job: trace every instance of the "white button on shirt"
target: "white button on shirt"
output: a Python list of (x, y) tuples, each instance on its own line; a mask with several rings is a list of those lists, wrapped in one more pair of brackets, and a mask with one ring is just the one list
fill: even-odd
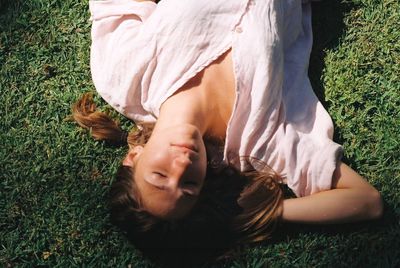
[(285, 181), (297, 196), (304, 196), (331, 188), (332, 175), (341, 154), (341, 147), (332, 141), (333, 127), (331, 119), (313, 92), (307, 75), (309, 58), (312, 42), (310, 5), (303, 0), (238, 0), (234, 1), (188, 0), (163, 0), (157, 5), (152, 2), (136, 2), (132, 0), (89, 1), (93, 21), (92, 30), (91, 67), (94, 84), (99, 94), (117, 110), (135, 121), (154, 122), (158, 117), (161, 104), (199, 72), (231, 48), (236, 80), (236, 100), (227, 130), (224, 151), (224, 162), (229, 162), (242, 171), (252, 168), (261, 170), (260, 160), (285, 177)]
[(242, 33), (243, 31), (243, 30), (239, 25), (238, 28), (237, 26), (235, 30), (236, 32), (237, 33)]

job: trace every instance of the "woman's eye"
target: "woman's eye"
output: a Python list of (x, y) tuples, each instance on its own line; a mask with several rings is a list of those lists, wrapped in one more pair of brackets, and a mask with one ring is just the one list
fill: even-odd
[(196, 182), (188, 181), (186, 182), (184, 182), (183, 187), (186, 191), (187, 190), (192, 193), (198, 190), (198, 184)]
[(157, 176), (165, 178), (163, 177), (167, 177), (163, 174), (158, 172), (154, 172)]
[(184, 194), (190, 196), (194, 196), (198, 195), (199, 190), (197, 184), (193, 182), (185, 182), (183, 186), (183, 190)]

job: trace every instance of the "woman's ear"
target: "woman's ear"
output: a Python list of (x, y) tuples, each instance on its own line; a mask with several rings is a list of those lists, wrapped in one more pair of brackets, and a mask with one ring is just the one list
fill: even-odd
[(137, 145), (130, 149), (129, 150), (127, 154), (123, 160), (123, 165), (126, 166), (134, 167), (138, 157), (142, 152), (144, 148), (144, 147), (140, 145)]

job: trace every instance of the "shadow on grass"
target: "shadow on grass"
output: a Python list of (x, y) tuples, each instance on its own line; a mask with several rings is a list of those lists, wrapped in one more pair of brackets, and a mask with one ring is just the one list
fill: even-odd
[(354, 8), (354, 5), (349, 3), (342, 3), (339, 1), (322, 1), (313, 3), (312, 10), (313, 16), (312, 14), (313, 35), (314, 39), (313, 46), (310, 58), (309, 75), (314, 91), (321, 102), (326, 106), (323, 82), (322, 79), (322, 73), (325, 66), (326, 49), (333, 49), (339, 45), (340, 39), (343, 35), (345, 30), (344, 15)]
[[(310, 250), (317, 255), (327, 251), (332, 251), (331, 246), (336, 247), (336, 252), (331, 257), (331, 262), (344, 261), (345, 263), (353, 260), (367, 267), (376, 267), (375, 265), (382, 267), (396, 267), (391, 265), (387, 266), (385, 262), (391, 263), (394, 259), (393, 254), (396, 253), (400, 240), (399, 241), (400, 233), (398, 227), (398, 220), (395, 212), (390, 207), (386, 206), (384, 216), (378, 220), (353, 223), (326, 225), (314, 225), (283, 223), (279, 225), (272, 238), (266, 242), (259, 244), (264, 247), (267, 247), (296, 240), (303, 240), (305, 235), (311, 234), (323, 235), (324, 239), (328, 240), (332, 240), (332, 244), (328, 243), (323, 243)], [(190, 250), (186, 249), (174, 249), (170, 251), (163, 251), (163, 255), (158, 255), (156, 248), (151, 255), (143, 255), (163, 267), (214, 267), (225, 266), (235, 260), (245, 258), (246, 254), (246, 249), (251, 249), (251, 245), (237, 248), (227, 252), (205, 249)], [(335, 244), (339, 241), (346, 244)], [(299, 247), (305, 246), (300, 242)], [(376, 258), (379, 254), (380, 258)], [(356, 250), (357, 255), (354, 254)]]
[(6, 16), (13, 17), (15, 18), (19, 13), (21, 9), (22, 0), (0, 0), (0, 16)]
[[(352, 223), (329, 225), (317, 225), (283, 224), (274, 239), (268, 242), (271, 245), (293, 241), (298, 249), (311, 252), (317, 260), (322, 258), (328, 251), (330, 256), (328, 260), (324, 259), (325, 265), (335, 264), (339, 267), (350, 265), (353, 267), (399, 267), (400, 261), (400, 253), (398, 250), (400, 246), (400, 238), (399, 221), (394, 210), (390, 207), (386, 206), (384, 216), (378, 220)], [(314, 235), (318, 235), (325, 242), (313, 244), (315, 237)], [(304, 235), (309, 236), (309, 234), (314, 234), (307, 243), (303, 243)]]
[[(0, 61), (2, 57), (1, 57), (8, 54), (12, 46), (17, 43), (19, 39), (15, 35), (18, 30), (25, 29), (27, 28), (28, 23), (26, 23), (22, 20), (18, 20), (19, 16), (24, 12), (23, 1), (21, 0), (0, 0), (0, 32), (3, 36), (0, 36), (0, 54)], [(8, 45), (3, 45), (6, 43)]]
[(298, 238), (301, 234), (310, 233), (323, 234), (329, 236), (333, 236), (339, 234), (347, 236), (348, 235), (361, 232), (371, 235), (384, 229), (398, 226), (398, 220), (395, 211), (390, 207), (386, 205), (383, 217), (377, 220), (357, 222), (353, 223), (336, 224), (328, 225), (314, 225), (287, 223), (283, 223), (279, 228), (279, 230), (272, 240), (269, 242), (274, 243), (278, 243), (289, 239), (293, 239)]

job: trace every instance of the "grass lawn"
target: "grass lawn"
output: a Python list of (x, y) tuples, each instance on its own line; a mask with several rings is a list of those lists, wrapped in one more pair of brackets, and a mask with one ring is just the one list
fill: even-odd
[[(69, 0), (0, 0), (0, 260), (0, 267), (29, 267), (38, 266), (61, 267), (103, 267), (160, 267), (139, 254), (109, 222), (105, 201), (108, 190), (125, 149), (112, 148), (90, 138), (69, 119), (71, 105), (83, 92), (94, 91), (89, 68), (90, 25), (87, 1)], [(311, 59), (310, 76), (316, 92), (332, 116), (336, 127), (335, 140), (344, 145), (346, 162), (359, 172), (381, 191), (386, 207), (383, 219), (375, 222), (327, 226), (282, 225), (275, 238), (270, 242), (245, 249), (233, 259), (203, 264), (206, 267), (400, 267), (400, 2), (396, 0), (355, 0), (339, 1), (328, 0), (313, 4), (315, 43)], [(128, 129), (130, 122), (114, 113)], [(103, 109), (111, 110), (104, 102), (97, 98)]]

